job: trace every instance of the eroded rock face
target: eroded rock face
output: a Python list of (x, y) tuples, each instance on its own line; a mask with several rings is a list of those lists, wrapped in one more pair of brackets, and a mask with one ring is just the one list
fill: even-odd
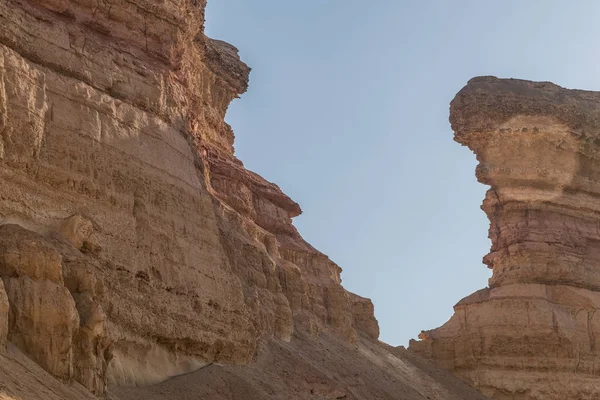
[(74, 301), (67, 289), (49, 281), (37, 281), (27, 276), (17, 278), (8, 278), (4, 279), (10, 307), (9, 322), (9, 340), (14, 343), (28, 354), (39, 364), (54, 375), (64, 381), (70, 381), (73, 376), (73, 353), (72, 346), (73, 336), (79, 325), (79, 320)]
[(350, 294), (352, 305), (353, 326), (373, 339), (378, 339), (380, 332), (378, 323), (374, 316), (374, 306), (371, 300), (354, 294)]
[(598, 337), (600, 330), (600, 315), (596, 312), (600, 304), (600, 201), (600, 157), (598, 136), (600, 116), (600, 93), (564, 89), (551, 83), (482, 77), (473, 79), (458, 94), (451, 104), (451, 121), (456, 141), (470, 148), (478, 158), (477, 179), (490, 187), (482, 206), (490, 221), (491, 251), (483, 260), (494, 272), (488, 287), (465, 298), (456, 305), (454, 315), (443, 327), (421, 333), (419, 341), (411, 341), (410, 349), (431, 358), (494, 399), (591, 399), (600, 397)]
[(40, 236), (17, 225), (2, 225), (0, 229), (0, 276), (4, 282), (9, 303), (9, 340), (26, 352), (38, 363), (60, 379), (69, 381), (73, 376), (72, 363), (73, 359), (72, 344), (73, 335), (79, 324), (79, 318), (75, 308), (75, 304), (69, 292), (64, 286), (61, 255)]
[(5, 333), (1, 344), (6, 344), (6, 337), (45, 369), (64, 382), (69, 382), (74, 379), (96, 394), (102, 394), (106, 387), (106, 371), (110, 355), (110, 343), (104, 325), (105, 316), (99, 301), (102, 295), (94, 276), (84, 258), (76, 254), (74, 260), (69, 258), (69, 251), (64, 252), (66, 259), (59, 253), (60, 243), (54, 244), (39, 234), (14, 224), (0, 225), (0, 277), (4, 283), (0, 295), (0, 323), (0, 334)]
[[(340, 267), (303, 240), (291, 222), (301, 209), (275, 185), (246, 169), (233, 153), (234, 132), (223, 120), (229, 103), (247, 89), (249, 68), (240, 61), (234, 46), (204, 36), (204, 0), (124, 1), (7, 0), (0, 2), (0, 241), (0, 268), (10, 306), (7, 336), (52, 373), (66, 380), (73, 379), (100, 395), (108, 384), (141, 385), (154, 383), (213, 362), (240, 364), (250, 362), (262, 335), (288, 340), (297, 332), (332, 332), (352, 342), (361, 332), (375, 339), (379, 333), (370, 304), (351, 295), (341, 286)], [(46, 352), (41, 333), (54, 337), (61, 338)], [(2, 342), (2, 298), (0, 294), (0, 346)], [(13, 233), (31, 239), (15, 241)]]

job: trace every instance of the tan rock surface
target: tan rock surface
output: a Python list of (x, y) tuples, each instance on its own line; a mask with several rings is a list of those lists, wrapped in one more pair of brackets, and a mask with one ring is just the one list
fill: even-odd
[(456, 141), (472, 149), (478, 158), (477, 179), (490, 187), (482, 206), (490, 221), (491, 251), (483, 260), (494, 272), (488, 287), (467, 297), (456, 304), (454, 316), (442, 327), (421, 333), (419, 341), (411, 341), (410, 349), (433, 360), (494, 399), (594, 399), (600, 397), (599, 370), (600, 360), (596, 340), (600, 330), (600, 314), (596, 313), (600, 303), (600, 254), (598, 156), (598, 124), (600, 113), (600, 93), (564, 89), (550, 83), (481, 77), (472, 79), (458, 94), (451, 104), (451, 121)]

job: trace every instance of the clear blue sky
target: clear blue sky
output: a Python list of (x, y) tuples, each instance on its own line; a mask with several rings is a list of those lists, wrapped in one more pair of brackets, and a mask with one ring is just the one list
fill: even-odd
[(454, 142), (448, 119), (449, 102), (471, 77), (481, 75), (552, 81), (564, 87), (600, 90), (599, 56), (600, 50), (600, 1), (515, 0), (511, 1), (455, 0), (360, 0), (208, 0), (207, 35), (233, 43), (252, 70), (249, 92), (233, 103), (227, 116), (236, 133), (236, 152), (248, 168), (273, 181), (302, 206), (304, 214), (294, 220), (303, 237), (345, 269), (342, 275), (345, 288), (374, 300), (382, 340), (394, 345), (405, 344), (422, 330), (440, 326), (451, 316), (454, 303), (486, 285), (490, 273), (480, 260), (489, 251), (488, 220), (479, 208), (486, 188), (475, 181), (475, 158), (471, 152)]

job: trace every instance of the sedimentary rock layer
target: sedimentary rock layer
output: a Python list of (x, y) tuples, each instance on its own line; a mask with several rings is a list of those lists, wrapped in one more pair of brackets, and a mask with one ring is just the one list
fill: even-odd
[(493, 245), (483, 261), (494, 272), (488, 287), (465, 298), (456, 305), (454, 316), (440, 328), (420, 333), (420, 341), (411, 341), (410, 349), (430, 358), (494, 399), (594, 399), (600, 397), (600, 357), (597, 340), (600, 326), (600, 253), (600, 93), (565, 89), (551, 83), (482, 77), (472, 79), (452, 101), (450, 118), (456, 141), (470, 148), (478, 156), (477, 180), (490, 186), (482, 206), (490, 221), (489, 236)]
[(249, 68), (239, 60), (235, 47), (204, 36), (204, 0), (74, 0), (1, 0), (0, 5), (0, 252), (0, 347), (10, 340), (48, 371), (65, 382), (75, 380), (97, 395), (105, 392), (107, 385), (144, 385), (199, 368), (211, 362), (242, 364), (252, 360), (260, 337), (268, 335), (287, 342), (298, 331), (316, 334), (327, 331), (353, 343), (359, 331), (376, 340), (379, 332), (370, 301), (350, 294), (341, 286), (340, 267), (304, 241), (291, 223), (301, 208), (273, 184), (246, 169), (234, 155), (234, 134), (224, 120), (228, 104), (247, 89)]

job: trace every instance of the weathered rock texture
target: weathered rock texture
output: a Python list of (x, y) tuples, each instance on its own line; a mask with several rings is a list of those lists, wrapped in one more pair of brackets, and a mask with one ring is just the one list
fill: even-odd
[(479, 181), (490, 186), (482, 207), (490, 220), (489, 236), (493, 247), (483, 261), (494, 271), (488, 287), (465, 298), (456, 305), (454, 316), (442, 327), (420, 334), (421, 341), (411, 341), (410, 349), (430, 358), (494, 399), (600, 399), (600, 313), (596, 312), (600, 306), (600, 139), (600, 93), (564, 89), (551, 83), (482, 77), (471, 80), (452, 101), (450, 118), (456, 141), (470, 148), (476, 155), (479, 162), (476, 175)]
[(307, 332), (314, 336), (327, 331), (352, 344), (360, 333), (377, 340), (379, 332), (370, 301), (351, 294), (342, 287), (338, 266), (303, 240), (291, 223), (301, 208), (273, 184), (246, 169), (234, 155), (234, 133), (223, 120), (229, 103), (247, 89), (249, 69), (231, 45), (205, 37), (203, 30), (205, 1), (201, 0), (1, 0), (0, 9), (0, 263), (0, 349), (9, 340), (63, 382), (77, 381), (95, 394), (104, 394), (107, 385), (145, 385), (196, 369), (212, 362), (243, 364), (251, 360), (262, 336), (289, 341), (296, 332)]

